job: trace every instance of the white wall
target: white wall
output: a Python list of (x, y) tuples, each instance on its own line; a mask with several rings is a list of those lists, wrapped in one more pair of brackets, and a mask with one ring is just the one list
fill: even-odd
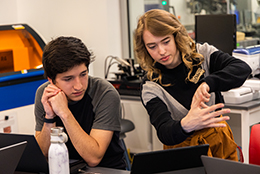
[(129, 16), (130, 34), (129, 32), (130, 36), (131, 51), (131, 55), (133, 59), (134, 58), (133, 43), (133, 39), (134, 31), (137, 25), (138, 20), (141, 16), (142, 15), (144, 14), (144, 0), (130, 0), (128, 1), (129, 3)]
[(4, 24), (15, 23), (17, 22), (17, 9), (16, 0), (1, 0), (0, 3), (1, 10), (0, 11), (0, 25)]
[(90, 74), (95, 76), (104, 77), (104, 60), (108, 55), (112, 55), (122, 57), (121, 44), (120, 15), (119, 0), (76, 0), (78, 1), (70, 0), (1, 0), (0, 3), (1, 8), (0, 13), (0, 25), (19, 23), (25, 23), (32, 27), (43, 39), (45, 42), (49, 42), (51, 39), (61, 35), (74, 36), (78, 37), (83, 40), (87, 47), (92, 49), (97, 58), (90, 67)]

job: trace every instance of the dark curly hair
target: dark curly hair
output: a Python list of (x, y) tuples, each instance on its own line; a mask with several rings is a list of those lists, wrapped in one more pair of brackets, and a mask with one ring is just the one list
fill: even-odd
[(56, 74), (65, 72), (71, 69), (75, 66), (84, 63), (88, 69), (91, 59), (91, 55), (84, 43), (79, 39), (74, 37), (67, 37), (61, 36), (49, 42), (45, 47), (43, 53), (42, 61), (44, 70), (44, 74), (45, 78), (49, 78), (54, 82), (55, 82)]

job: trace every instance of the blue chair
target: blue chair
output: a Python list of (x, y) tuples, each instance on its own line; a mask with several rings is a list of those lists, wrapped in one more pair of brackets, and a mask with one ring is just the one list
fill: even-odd
[(131, 164), (128, 154), (127, 150), (124, 140), (125, 136), (126, 138), (126, 133), (131, 131), (135, 129), (135, 126), (132, 121), (131, 121), (127, 119), (121, 119), (121, 126), (120, 137), (119, 137), (121, 142), (122, 142), (123, 147), (125, 151), (124, 154), (126, 162), (126, 170), (131, 171)]

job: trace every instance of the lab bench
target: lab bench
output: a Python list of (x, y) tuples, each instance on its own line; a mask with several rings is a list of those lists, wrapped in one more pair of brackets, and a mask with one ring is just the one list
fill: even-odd
[(235, 140), (238, 145), (241, 146), (244, 158), (244, 163), (249, 163), (249, 150), (250, 132), (251, 126), (260, 122), (260, 99), (256, 99), (258, 100), (254, 100), (239, 104), (225, 104), (225, 107), (230, 109), (231, 111), (230, 113), (225, 115), (230, 116), (230, 120), (226, 122), (228, 122), (232, 130), (234, 137)]

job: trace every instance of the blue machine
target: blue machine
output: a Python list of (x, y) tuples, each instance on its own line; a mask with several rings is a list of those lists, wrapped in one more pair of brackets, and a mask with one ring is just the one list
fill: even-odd
[(10, 109), (24, 106), (34, 104), (34, 100), (36, 91), (39, 86), (47, 80), (43, 78), (43, 73), (45, 72), (41, 69), (39, 70), (33, 70), (28, 72), (24, 74), (20, 73), (19, 74), (17, 73), (10, 75), (0, 77), (0, 111), (6, 110)]
[(38, 67), (38, 65), (41, 66), (42, 60), (42, 54), (45, 43), (37, 33), (30, 27), (26, 24), (15, 24), (13, 25), (8, 25), (0, 26), (0, 34), (1, 38), (0, 43), (0, 111), (11, 109), (28, 105), (34, 104), (34, 100), (36, 91), (39, 86), (43, 83), (47, 81), (43, 76), (44, 72), (43, 69)]

